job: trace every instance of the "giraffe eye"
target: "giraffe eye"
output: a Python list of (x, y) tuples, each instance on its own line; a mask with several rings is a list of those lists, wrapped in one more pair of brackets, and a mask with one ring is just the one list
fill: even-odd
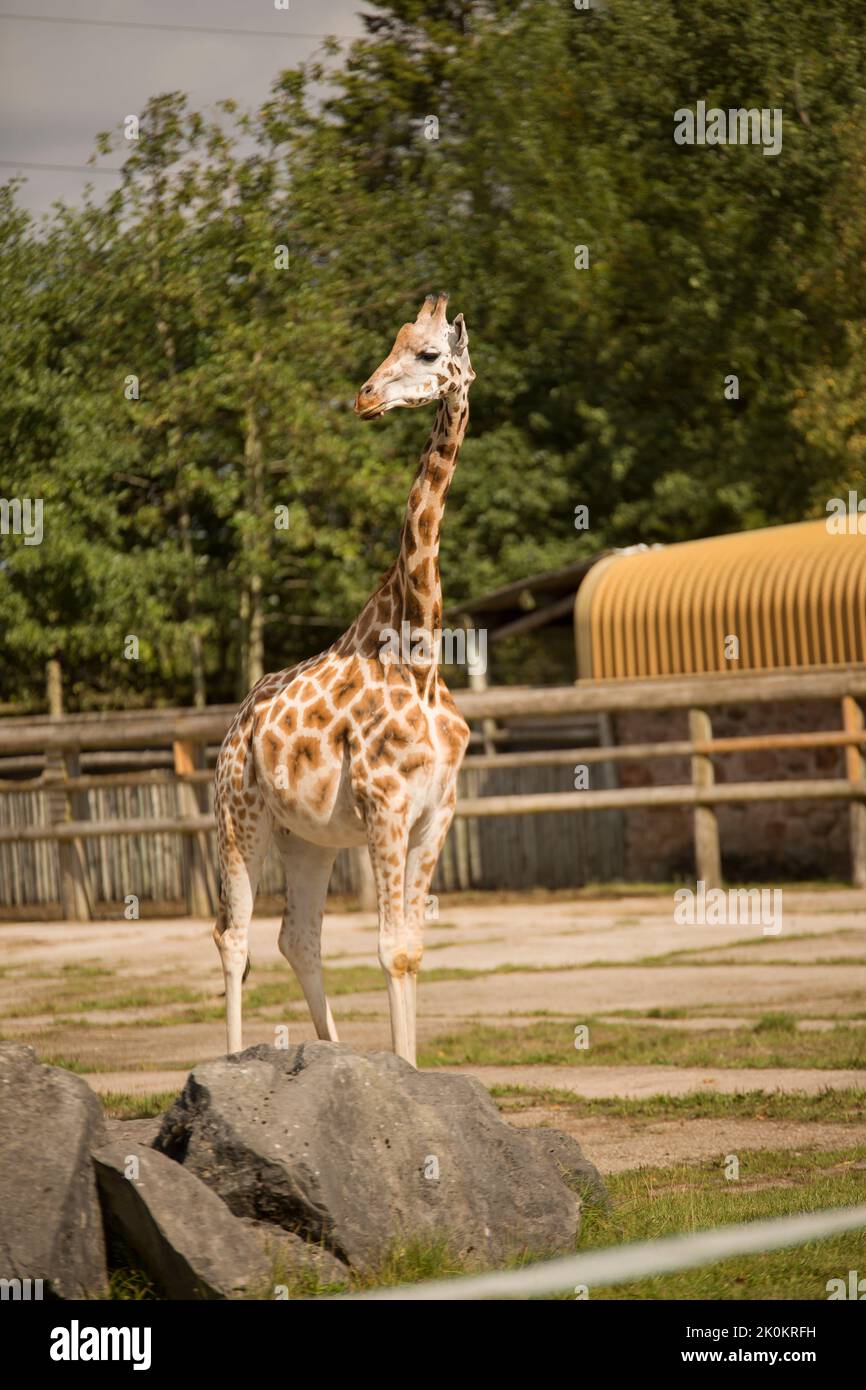
[(429, 349), (418, 353), (419, 360), (430, 362), (437, 360), (440, 355), (439, 350)]

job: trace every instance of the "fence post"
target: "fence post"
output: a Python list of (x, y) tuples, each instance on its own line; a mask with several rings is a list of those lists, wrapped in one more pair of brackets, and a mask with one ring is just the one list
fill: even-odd
[[(850, 803), (849, 816), (849, 834), (851, 865), (851, 878), (854, 885), (860, 887), (866, 886), (866, 800), (854, 800)], [(842, 700), (843, 727), (847, 733), (862, 733), (864, 729), (864, 711), (856, 699), (846, 695)], [(845, 765), (847, 778), (851, 781), (862, 781), (866, 775), (866, 762), (864, 758), (863, 745), (852, 744), (845, 747)]]
[[(462, 828), (458, 828), (454, 831), (459, 843), (460, 837), (465, 837), (465, 846), (468, 877), (465, 887), (469, 888), (482, 877), (481, 864), (482, 856), (480, 827), (477, 821), (462, 822)], [(482, 719), (481, 724), (483, 739), (483, 747), (485, 755), (496, 755), (498, 751), (496, 737), (500, 727), (494, 719)], [(469, 686), (472, 690), (485, 691), (489, 688), (487, 676), (487, 667), (478, 660), (467, 665)], [(464, 629), (468, 628), (469, 624), (465, 614), (463, 620)]]
[[(92, 917), (92, 895), (90, 890), (83, 840), (58, 840), (58, 852), (61, 908), (63, 921), (89, 921)], [(63, 785), (68, 775), (67, 759), (75, 759), (75, 754), (46, 753), (44, 776), (48, 817), (51, 824), (61, 824), (71, 819), (69, 796)]]
[[(88, 873), (83, 840), (58, 841), (61, 913), (64, 920), (89, 921), (92, 917), (93, 896), (88, 880)], [(79, 770), (78, 750), (67, 750), (63, 752), (46, 752), (43, 775), (46, 785), (46, 799), (49, 821), (53, 824), (64, 823), (72, 818), (69, 795), (62, 785), (70, 775), (76, 775)], [(60, 662), (55, 659), (46, 662), (46, 679), (47, 699), (50, 718), (63, 721), (62, 672)]]
[[(705, 882), (708, 888), (721, 886), (722, 873), (717, 813), (712, 806), (696, 806), (693, 814), (696, 878)], [(714, 771), (711, 757), (704, 755), (693, 755), (691, 759), (692, 785), (698, 789), (714, 786)], [(693, 742), (709, 740), (713, 737), (711, 721), (706, 710), (691, 708), (689, 712), (689, 735)]]
[[(602, 862), (606, 869), (606, 877), (615, 880), (624, 878), (626, 867), (626, 843), (624, 831), (624, 818), (622, 812), (603, 813), (599, 828), (603, 843)], [(605, 712), (598, 715), (598, 744), (600, 748), (617, 746), (616, 727), (612, 716)], [(615, 789), (622, 785), (616, 761), (599, 763), (600, 788)]]
[[(483, 692), (489, 690), (489, 684), (487, 678), (487, 667), (478, 662), (467, 665), (469, 685), (470, 689)], [(484, 740), (484, 753), (490, 755), (497, 753), (496, 735), (499, 727), (495, 719), (485, 718), (480, 721)], [(464, 629), (468, 626), (464, 616)]]
[[(215, 875), (210, 857), (207, 832), (183, 833), (183, 858), (188, 912), (191, 916), (210, 917), (216, 909)], [(204, 767), (206, 760), (204, 745), (190, 740), (174, 740), (173, 746), (174, 773), (179, 777)], [(204, 785), (179, 781), (178, 786), (178, 802), (180, 814), (185, 817), (196, 817), (206, 810), (207, 791)]]

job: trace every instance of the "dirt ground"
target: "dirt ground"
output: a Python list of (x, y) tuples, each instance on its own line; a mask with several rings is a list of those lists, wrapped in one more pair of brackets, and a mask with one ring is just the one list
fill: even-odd
[[(562, 1021), (562, 1064), (467, 1067), (486, 1084), (617, 1098), (748, 1091), (814, 1093), (828, 1088), (863, 1089), (866, 1079), (860, 1068), (726, 1066), (723, 1047), (712, 1068), (642, 1065), (599, 1066), (573, 1046), (573, 1026), (589, 1018), (625, 1021), (635, 1029), (659, 1027), (649, 1011), (677, 1011), (667, 1026), (688, 1030), (743, 1027), (776, 1012), (793, 1015), (797, 1027), (816, 1039), (837, 1023), (866, 1024), (866, 894), (852, 890), (785, 891), (783, 931), (773, 937), (750, 925), (690, 927), (674, 924), (672, 895), (445, 903), (429, 927), (419, 993), (419, 1039), (422, 1044), (483, 1024), (519, 1030), (543, 1020)], [(4, 1039), (30, 1042), (43, 1057), (77, 1066), (98, 1091), (145, 1094), (179, 1089), (187, 1068), (223, 1052), (222, 979), (210, 921), (173, 919), (137, 922), (0, 924), (0, 1030)], [(681, 1119), (672, 1114), (637, 1120), (594, 1115), (575, 1120), (542, 1098), (508, 1118), (516, 1124), (550, 1124), (569, 1129), (604, 1171), (709, 1157), (751, 1147), (795, 1149), (866, 1143), (866, 1125), (755, 1119)], [(342, 989), (331, 998), (342, 1041), (368, 1050), (390, 1047), (386, 997), (375, 976), (357, 967), (377, 968), (375, 919), (367, 913), (340, 912), (327, 915), (324, 934), (325, 964), (358, 987)], [(278, 919), (262, 917), (253, 921), (250, 990), (265, 984), (272, 995), (245, 1024), (244, 1045), (275, 1041), (274, 1027), (287, 1025), (292, 1043), (314, 1036), (303, 1003), (288, 997), (289, 968), (277, 951)], [(278, 1002), (283, 977), (287, 982), (287, 1004)]]

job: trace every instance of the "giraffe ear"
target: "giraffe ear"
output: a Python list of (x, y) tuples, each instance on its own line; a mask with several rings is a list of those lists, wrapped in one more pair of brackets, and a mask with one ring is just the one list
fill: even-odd
[(460, 352), (468, 346), (468, 334), (462, 312), (455, 317), (452, 324), (450, 338), (450, 345), (453, 352)]

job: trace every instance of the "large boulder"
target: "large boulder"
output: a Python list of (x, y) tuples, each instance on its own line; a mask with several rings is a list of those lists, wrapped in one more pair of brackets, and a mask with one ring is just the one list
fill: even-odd
[(316, 1042), (286, 1050), (263, 1046), (195, 1068), (164, 1121), (155, 1145), (209, 1185), (236, 1215), (273, 1223), (362, 1268), (374, 1267), (398, 1241), (443, 1238), (463, 1254), (494, 1262), (516, 1251), (555, 1253), (571, 1250), (579, 1227), (580, 1197), (563, 1182), (556, 1162), (543, 1148), (503, 1122), (484, 1088), (471, 1077), (417, 1071), (392, 1053), (360, 1053), (339, 1044)]
[(32, 1047), (7, 1043), (0, 1045), (0, 1279), (43, 1279), (43, 1295), (72, 1299), (99, 1294), (105, 1287), (107, 1275), (100, 1209), (90, 1157), (91, 1149), (105, 1140), (100, 1102), (85, 1081), (71, 1072), (40, 1064)]
[(136, 1143), (114, 1141), (95, 1151), (93, 1156), (109, 1244), (119, 1241), (130, 1251), (164, 1296), (174, 1299), (223, 1299), (257, 1291), (267, 1295), (272, 1263), (266, 1256), (263, 1241), (230, 1211), (217, 1195), (188, 1169), (183, 1168), (160, 1153)]

